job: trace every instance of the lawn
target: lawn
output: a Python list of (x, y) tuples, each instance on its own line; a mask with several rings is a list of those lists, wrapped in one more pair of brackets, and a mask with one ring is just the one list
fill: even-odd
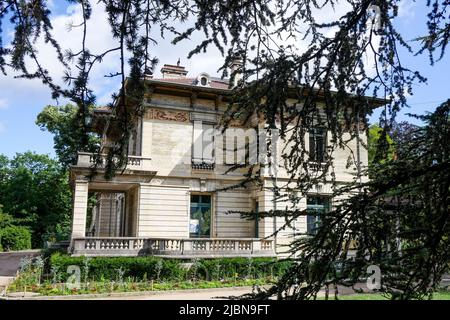
[[(351, 295), (343, 295), (339, 296), (339, 300), (388, 300), (388, 297), (386, 297), (380, 294), (355, 294)], [(436, 292), (433, 296), (433, 300), (450, 300), (450, 292)]]

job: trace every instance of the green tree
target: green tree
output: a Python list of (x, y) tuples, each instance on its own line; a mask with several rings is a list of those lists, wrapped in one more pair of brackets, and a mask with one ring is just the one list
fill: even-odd
[[(155, 60), (150, 46), (155, 43), (154, 34), (174, 33), (173, 43), (203, 37), (187, 56), (202, 53), (214, 45), (224, 55), (223, 76), (227, 75), (227, 67), (237, 58), (242, 58), (241, 79), (235, 87), (228, 114), (231, 120), (249, 120), (253, 114), (261, 115), (267, 129), (280, 128), (280, 135), (292, 148), (282, 151), (291, 184), (286, 187), (294, 199), (309, 193), (312, 186), (322, 183), (332, 184), (336, 196), (349, 189), (365, 190), (356, 177), (352, 186), (338, 187), (334, 180), (324, 181), (332, 175), (331, 153), (338, 148), (346, 147), (348, 135), (357, 139), (364, 116), (373, 110), (373, 99), (366, 99), (367, 94), (375, 97), (383, 91), (390, 104), (382, 114), (384, 123), (390, 123), (405, 104), (416, 84), (426, 80), (417, 72), (408, 68), (399, 53), (428, 53), (433, 64), (443, 57), (449, 41), (448, 0), (426, 1), (426, 29), (415, 44), (406, 41), (396, 27), (402, 0), (382, 1), (366, 0), (298, 1), (264, 0), (247, 1), (189, 0), (80, 0), (75, 2), (82, 13), (82, 22), (73, 27), (82, 28), (85, 34), (96, 31), (89, 27), (93, 3), (100, 3), (104, 6), (114, 43), (101, 54), (90, 49), (85, 36), (79, 43), (79, 50), (62, 55), (63, 50), (52, 36), (50, 1), (27, 1), (5, 0), (0, 3), (0, 20), (8, 19), (16, 28), (11, 42), (5, 34), (5, 49), (0, 42), (0, 70), (4, 72), (9, 67), (20, 77), (40, 80), (51, 88), (54, 97), (62, 95), (78, 106), (83, 147), (88, 144), (86, 121), (88, 109), (96, 100), (89, 72), (109, 54), (118, 53), (116, 68), (109, 76), (119, 78), (120, 89), (111, 102), (119, 128), (109, 127), (121, 133), (110, 150), (107, 167), (114, 169), (114, 156), (122, 157), (116, 167), (121, 167), (135, 116), (143, 113), (145, 84), (142, 80), (147, 72), (152, 70)], [(295, 244), (292, 249), (303, 256), (299, 268), (287, 273), (275, 291), (278, 297), (291, 296), (304, 299), (315, 295), (323, 285), (338, 282), (336, 264), (340, 259), (331, 253), (341, 254), (342, 239), (352, 234), (335, 221), (324, 219), (321, 225), (326, 232), (312, 241)], [(408, 154), (409, 163), (391, 166), (391, 160), (380, 164), (384, 168), (390, 168), (386, 173), (377, 175), (371, 187), (376, 199), (399, 185), (382, 185), (390, 178), (410, 184), (419, 174), (421, 186), (426, 187), (436, 182), (442, 183), (442, 189), (434, 188), (443, 197), (448, 186), (441, 177), (448, 178), (448, 158), (441, 157), (442, 165), (435, 167), (417, 167), (414, 162), (423, 160)], [(375, 229), (380, 225), (393, 226), (389, 215), (366, 215), (365, 199), (352, 198), (346, 203), (352, 206), (345, 211), (355, 213), (341, 220), (362, 227), (353, 229), (374, 241), (367, 242), (361, 253), (364, 258), (379, 249), (380, 241), (371, 237), (389, 231), (392, 236), (392, 229)], [(326, 126), (330, 132), (327, 162), (322, 168), (323, 174), (304, 170), (309, 156), (305, 141), (306, 134), (317, 125)], [(40, 62), (36, 47), (40, 35), (55, 48), (58, 59), (65, 71), (66, 87), (58, 86)], [(403, 283), (391, 282), (392, 287), (408, 291), (407, 297), (414, 293), (422, 294), (427, 286), (417, 287), (414, 283), (430, 281), (433, 274), (421, 273), (426, 269), (415, 254), (417, 264), (409, 264)], [(425, 142), (420, 144), (428, 156), (445, 149), (448, 145), (438, 127), (430, 125), (428, 138), (435, 142), (432, 151)], [(433, 216), (437, 209), (449, 208), (441, 201), (442, 208), (430, 203), (430, 207), (407, 212), (412, 221), (420, 221), (421, 215)], [(260, 217), (280, 215), (288, 221), (304, 213), (292, 209), (260, 213)], [(441, 236), (439, 222), (449, 223), (445, 220), (428, 220), (429, 236)], [(261, 182), (260, 169), (250, 167), (247, 182)], [(427, 239), (425, 248), (441, 249), (439, 241)], [(317, 20), (317, 14), (328, 9), (330, 13)], [(340, 15), (336, 5), (349, 8)], [(437, 176), (422, 174), (420, 169), (429, 170)], [(361, 270), (361, 265), (352, 265), (356, 275)], [(370, 202), (375, 208), (386, 209), (378, 203)], [(430, 259), (438, 267), (442, 267), (441, 261)], [(271, 189), (277, 196), (281, 185)], [(391, 269), (393, 278), (401, 272)], [(190, 17), (193, 22), (180, 27)], [(416, 230), (415, 236), (419, 239), (422, 234)], [(403, 171), (407, 167), (415, 176)], [(395, 263), (388, 255), (382, 255), (386, 259)], [(299, 290), (291, 292), (293, 284)], [(365, 224), (375, 227), (364, 229)], [(304, 255), (311, 251), (310, 259)], [(410, 177), (411, 181), (400, 180)]]
[(4, 228), (12, 225), (13, 223), (13, 218), (12, 216), (8, 214), (3, 212), (3, 205), (0, 204), (0, 230)]
[(10, 225), (0, 230), (0, 246), (5, 250), (10, 251), (25, 250), (31, 248), (31, 236), (30, 231), (26, 227)]
[(14, 218), (14, 224), (28, 227), (32, 233), (32, 242), (34, 247), (41, 247), (43, 241), (50, 237), (62, 238), (67, 237), (70, 231), (71, 207), (71, 192), (68, 183), (68, 174), (60, 164), (46, 155), (40, 155), (30, 152), (18, 154), (0, 169), (6, 173), (1, 182), (2, 190), (0, 201), (4, 206), (4, 211), (9, 213)]
[[(54, 148), (60, 162), (64, 168), (76, 163), (77, 151), (96, 152), (98, 148), (99, 137), (92, 133), (87, 134), (87, 144), (84, 143), (84, 138), (86, 135), (79, 123), (80, 120), (78, 107), (71, 104), (67, 104), (63, 106), (47, 106), (38, 114), (36, 123), (42, 130), (46, 130), (54, 135)], [(92, 112), (93, 107), (90, 107), (88, 112)]]
[[(283, 277), (275, 287), (257, 296), (266, 298), (275, 295), (281, 295), (290, 290), (291, 297), (298, 299), (309, 299), (316, 296), (322, 286), (351, 286), (367, 277), (368, 266), (376, 266), (380, 268), (379, 291), (393, 295), (393, 299), (422, 299), (428, 297), (439, 288), (443, 273), (448, 272), (450, 257), (450, 143), (450, 99), (433, 113), (418, 117), (427, 125), (411, 129), (409, 137), (403, 140), (402, 158), (396, 159), (386, 159), (371, 169), (371, 180), (361, 185), (355, 185), (339, 191), (346, 193), (354, 191), (355, 195), (334, 207), (328, 214), (321, 216), (321, 220), (315, 236), (297, 239), (292, 248), (292, 252), (300, 252), (297, 262)], [(305, 212), (297, 212), (296, 216), (302, 216)], [(356, 241), (356, 245), (350, 245)]]
[(372, 124), (368, 130), (368, 140), (367, 144), (368, 148), (368, 160), (369, 166), (374, 163), (378, 163), (384, 160), (393, 160), (395, 153), (394, 142), (388, 133), (382, 128), (377, 124)]

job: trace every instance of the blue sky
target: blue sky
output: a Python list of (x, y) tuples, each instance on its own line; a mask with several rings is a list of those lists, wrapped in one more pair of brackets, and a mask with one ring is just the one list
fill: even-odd
[[(16, 153), (30, 150), (39, 153), (46, 153), (54, 156), (52, 135), (41, 130), (35, 123), (36, 117), (45, 105), (58, 103), (51, 99), (49, 90), (37, 80), (14, 79), (10, 74), (6, 77), (0, 74), (0, 152), (10, 157)], [(399, 119), (404, 120), (408, 119), (404, 114), (410, 112), (419, 114), (434, 110), (438, 103), (450, 98), (449, 90), (450, 66), (449, 55), (433, 67), (429, 65), (428, 55), (415, 56), (405, 53), (402, 49), (401, 54), (403, 64), (422, 73), (428, 80), (427, 84), (417, 85), (414, 89), (414, 95), (407, 99), (413, 108), (405, 110), (400, 114)], [(196, 74), (204, 71), (216, 76), (216, 70), (222, 63), (220, 55), (214, 50), (187, 60), (187, 53), (193, 47), (193, 43), (184, 43), (173, 48), (167, 39), (154, 48), (154, 55), (160, 58), (160, 65), (166, 63), (175, 63), (179, 57), (187, 69)], [(400, 15), (396, 23), (398, 29), (404, 36), (406, 40), (411, 40), (425, 32), (426, 28), (426, 15), (427, 11), (424, 6), (424, 1), (415, 2), (411, 0), (404, 0), (400, 8)], [(77, 12), (73, 7), (67, 7), (63, 1), (56, 1), (57, 5), (51, 6), (55, 16), (52, 20), (57, 38), (65, 45), (69, 46), (76, 42), (77, 37), (76, 30), (69, 34), (65, 25), (70, 21), (76, 22)], [(118, 88), (118, 79), (103, 78), (103, 75), (111, 71), (109, 61), (114, 65), (117, 57), (112, 56), (94, 71), (92, 83), (98, 98), (98, 104), (107, 103), (111, 93)], [(100, 9), (94, 9), (94, 15), (90, 27), (93, 32), (91, 41), (92, 47), (100, 52), (102, 48), (108, 47), (113, 41), (109, 34), (107, 25), (104, 19), (104, 12)], [(56, 80), (64, 68), (54, 63), (54, 55), (49, 48), (43, 45), (39, 52), (47, 66), (55, 75)], [(371, 119), (372, 123), (377, 121), (379, 112), (375, 112)], [(11, 34), (12, 30), (6, 26), (3, 31), (7, 36)]]

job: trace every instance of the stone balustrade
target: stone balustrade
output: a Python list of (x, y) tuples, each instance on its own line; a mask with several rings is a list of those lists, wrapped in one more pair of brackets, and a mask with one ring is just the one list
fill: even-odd
[(148, 255), (174, 257), (188, 258), (205, 257), (207, 258), (229, 256), (227, 257), (252, 257), (275, 256), (274, 244), (272, 239), (236, 238), (204, 238), (171, 239), (155, 238), (125, 237), (86, 237), (72, 239), (70, 250), (73, 256), (133, 256)]
[[(96, 166), (96, 164), (98, 168), (104, 168), (106, 164), (107, 160), (107, 154), (99, 154), (83, 152), (78, 152), (77, 167), (87, 167), (91, 168)], [(128, 155), (126, 162), (126, 168), (133, 170), (145, 170), (145, 168), (149, 167), (149, 161), (152, 159), (138, 156), (132, 156)], [(117, 163), (118, 159), (112, 159)]]

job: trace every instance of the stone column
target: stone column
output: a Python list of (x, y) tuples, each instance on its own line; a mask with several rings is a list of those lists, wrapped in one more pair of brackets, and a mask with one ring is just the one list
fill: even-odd
[(75, 181), (74, 196), (73, 209), (72, 232), (72, 238), (81, 237), (85, 237), (86, 229), (87, 204), (88, 198), (88, 182), (82, 181)]

